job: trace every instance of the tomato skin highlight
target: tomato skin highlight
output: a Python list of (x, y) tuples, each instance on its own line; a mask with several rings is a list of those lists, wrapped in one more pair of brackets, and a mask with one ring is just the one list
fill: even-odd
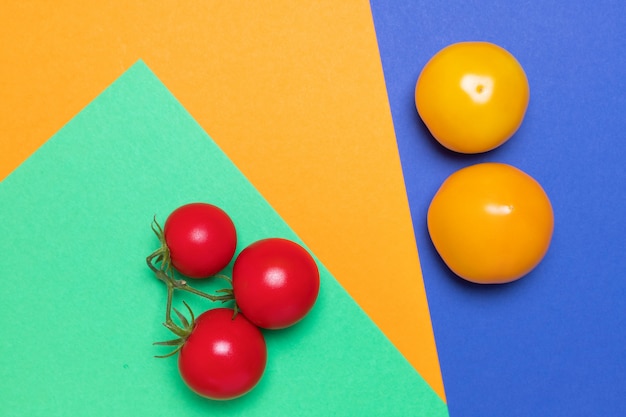
[(164, 226), (164, 237), (169, 250), (172, 265), (182, 274), (188, 277), (197, 279), (209, 277), (219, 272), (228, 265), (235, 253), (237, 241), (237, 236), (234, 224), (228, 214), (218, 207), (207, 203), (191, 203), (182, 206), (173, 211), (168, 217)]
[(446, 148), (457, 152), (470, 154), (486, 152), (503, 144), (518, 130), (524, 118), (529, 100), (529, 84), (523, 68), (513, 55), (500, 46), (487, 42), (461, 42), (447, 46), (435, 54), (422, 69), (417, 81), (415, 91), (415, 104), (420, 117), (435, 139)]
[(433, 198), (428, 210), (427, 221), (430, 237), (438, 253), (449, 268), (460, 277), (472, 282), (484, 284), (506, 283), (519, 279), (536, 267), (546, 254), (553, 234), (554, 218), (552, 207), (548, 197), (539, 183), (523, 171), (504, 163), (481, 163), (458, 170), (445, 180)]
[(217, 308), (205, 312), (197, 317), (193, 331), (184, 344), (179, 353), (178, 363), (180, 375), (187, 386), (201, 396), (215, 400), (228, 400), (242, 396), (254, 388), (260, 380), (265, 370), (267, 359), (267, 351), (263, 333), (240, 313), (233, 319), (234, 310), (227, 308)]
[(286, 239), (270, 238), (258, 241), (245, 248), (236, 258), (233, 268), (233, 290), (236, 302), (242, 313), (257, 326), (267, 329), (279, 329), (291, 326), (306, 316), (313, 306), (319, 293), (320, 277), (316, 262), (306, 249), (296, 243)]

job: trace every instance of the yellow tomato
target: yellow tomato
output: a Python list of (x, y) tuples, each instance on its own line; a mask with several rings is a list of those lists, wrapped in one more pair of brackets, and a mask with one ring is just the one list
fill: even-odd
[(491, 150), (505, 142), (517, 131), (523, 120), (529, 102), (529, 86), (525, 72), (515, 57), (503, 48), (488, 42), (462, 42), (447, 46), (430, 59), (423, 69), (417, 81), (415, 92), (415, 100), (418, 113), (433, 136), (446, 148), (462, 153), (479, 153)]
[(446, 179), (432, 200), (427, 215), (428, 228), (433, 244), (443, 260), (454, 273), (467, 280), (477, 283), (503, 283), (513, 281), (527, 274), (541, 261), (548, 249), (552, 237), (554, 221), (552, 207), (548, 197), (539, 183), (523, 171), (504, 163), (481, 163), (458, 170)]

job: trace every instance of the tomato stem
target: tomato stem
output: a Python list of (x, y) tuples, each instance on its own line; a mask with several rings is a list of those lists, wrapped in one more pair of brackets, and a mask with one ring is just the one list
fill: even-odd
[[(191, 286), (184, 280), (175, 278), (164, 270), (156, 267), (153, 262), (158, 256), (157, 251), (146, 258), (147, 265), (148, 265), (158, 279), (165, 283), (168, 288), (171, 286), (173, 290), (180, 290), (185, 291), (210, 300), (214, 302), (220, 301), (225, 302), (235, 299), (230, 289), (226, 290), (227, 294), (218, 296), (206, 293)], [(228, 277), (221, 275), (217, 275), (215, 276), (227, 280), (231, 282)]]
[[(176, 290), (185, 291), (209, 300), (213, 302), (221, 301), (223, 303), (234, 300), (234, 295), (231, 287), (216, 291), (224, 295), (214, 295), (206, 293), (191, 286), (184, 279), (176, 279), (174, 275), (174, 271), (171, 264), (170, 253), (165, 240), (163, 230), (156, 220), (156, 216), (151, 225), (153, 231), (159, 239), (161, 246), (146, 258), (146, 262), (148, 266), (155, 275), (155, 277), (164, 283), (167, 289), (167, 296), (164, 326), (175, 334), (179, 338), (174, 340), (165, 342), (157, 342), (158, 345), (178, 346), (175, 350), (166, 355), (157, 357), (167, 357), (171, 356), (180, 350), (185, 341), (191, 333), (195, 324), (195, 320), (194, 313), (185, 301), (182, 301), (189, 312), (191, 317), (191, 322), (181, 313), (172, 306), (173, 295)], [(226, 280), (232, 288), (232, 280), (227, 276), (219, 274), (214, 277)], [(172, 311), (174, 311), (183, 326), (177, 325), (172, 318)], [(235, 316), (238, 308), (235, 304)]]
[(205, 293), (190, 286), (186, 282), (182, 280), (174, 280), (175, 289), (178, 289), (192, 293), (201, 297), (206, 298), (213, 302), (221, 301), (224, 302), (229, 301), (234, 299), (232, 294), (223, 295), (221, 296), (217, 296)]
[[(173, 322), (171, 318), (171, 313), (173, 294), (173, 287), (170, 282), (166, 282), (167, 290), (166, 314), (166, 328), (168, 324), (169, 325), (173, 328), (167, 327), (171, 330), (177, 327)], [(182, 335), (175, 331), (174, 332), (174, 333), (182, 337)]]

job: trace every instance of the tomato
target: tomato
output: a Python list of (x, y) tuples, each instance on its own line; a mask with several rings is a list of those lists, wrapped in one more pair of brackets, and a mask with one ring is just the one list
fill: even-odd
[(318, 296), (320, 281), (319, 271), (315, 261), (306, 249), (294, 242), (279, 238), (271, 238), (258, 241), (245, 248), (236, 258), (233, 268), (233, 292), (238, 308), (250, 321), (260, 327), (268, 329), (278, 329), (290, 326), (301, 320), (312, 308)]
[(460, 153), (481, 153), (496, 148), (505, 142), (517, 131), (523, 120), (529, 102), (529, 86), (524, 70), (515, 57), (503, 48), (488, 42), (461, 42), (445, 47), (431, 58), (420, 73), (415, 90), (415, 101), (418, 113), (435, 139), (447, 148)]
[(539, 183), (523, 171), (504, 163), (481, 163), (458, 170), (445, 180), (435, 195), (428, 209), (427, 222), (431, 239), (441, 257), (451, 270), (464, 279), (477, 283), (503, 283), (513, 281), (527, 274), (542, 260), (547, 251), (551, 241), (554, 223), (552, 207), (548, 197)]
[(267, 351), (263, 335), (259, 329), (248, 321), (243, 315), (237, 314), (233, 320), (234, 310), (227, 308), (210, 309), (197, 317), (193, 330), (180, 350), (178, 361), (179, 372), (186, 385), (199, 395), (216, 400), (224, 400), (236, 398), (245, 394), (254, 388), (260, 380), (266, 367)]
[(163, 229), (165, 242), (169, 251), (169, 256), (172, 266), (185, 276), (192, 278), (205, 278), (215, 274), (228, 265), (235, 253), (237, 241), (237, 237), (234, 224), (230, 217), (220, 208), (206, 203), (191, 203), (180, 207), (173, 211), (167, 219)]

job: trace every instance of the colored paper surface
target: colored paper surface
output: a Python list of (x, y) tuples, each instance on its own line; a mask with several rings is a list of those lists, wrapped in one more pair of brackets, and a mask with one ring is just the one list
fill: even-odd
[(440, 396), (445, 396), (416, 247), (371, 13), (368, 1), (297, 1), (247, 2), (195, 1), (185, 2), (140, 0), (95, 2), (73, 0), (53, 1), (3, 1), (0, 17), (0, 179), (6, 176), (139, 58), (146, 62), (284, 219), (303, 238), (343, 286)]
[[(389, 1), (372, 0), (371, 4), (410, 204), (451, 416), (553, 417), (626, 416), (626, 217), (626, 141), (626, 16), (624, 2), (600, 0), (592, 3), (580, 1), (503, 2), (499, 1)], [(555, 215), (555, 227), (552, 245), (542, 263), (531, 274), (510, 285), (487, 287), (468, 284), (452, 275), (438, 257), (428, 237), (425, 218), (430, 200), (446, 177), (461, 167), (483, 161), (502, 161), (521, 168), (539, 181), (552, 201)], [(434, 53), (453, 42), (485, 39), (507, 48), (524, 67), (530, 84), (530, 105), (519, 132), (501, 147), (483, 155), (465, 156), (445, 151), (430, 135), (418, 117), (414, 104), (413, 93), (420, 70)]]
[[(160, 324), (164, 317), (165, 289), (145, 265), (145, 257), (159, 245), (149, 226), (153, 216), (163, 220), (176, 206), (193, 201), (207, 201), (222, 207), (232, 218), (238, 230), (238, 252), (257, 239), (275, 236), (301, 241), (260, 194), (145, 65), (140, 61), (58, 132), (0, 185), (0, 234), (5, 242), (0, 267), (7, 276), (0, 291), (3, 307), (1, 322), (3, 337), (0, 347), (0, 415), (49, 416), (223, 415), (238, 416), (296, 415), (301, 416), (342, 415), (447, 416), (446, 405), (318, 260), (321, 273), (321, 291), (314, 309), (303, 321), (284, 331), (265, 331), (268, 348), (268, 367), (260, 384), (250, 394), (230, 402), (209, 401), (190, 392), (178, 377), (175, 360), (152, 357), (164, 352), (150, 343), (172, 337)], [(210, 302), (186, 297), (173, 300), (179, 306), (185, 298), (198, 313)]]

